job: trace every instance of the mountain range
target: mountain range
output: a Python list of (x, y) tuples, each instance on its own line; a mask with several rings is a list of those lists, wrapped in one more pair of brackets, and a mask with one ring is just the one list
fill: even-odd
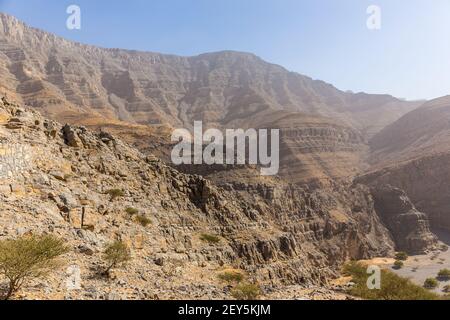
[[(267, 62), (251, 53), (226, 51), (187, 57), (118, 49), (109, 49), (76, 43), (28, 26), (12, 16), (0, 13), (0, 93), (4, 96), (0, 105), (0, 175), (0, 226), (0, 235), (22, 235), (22, 229), (49, 232), (56, 229), (78, 250), (72, 256), (87, 270), (93, 266), (89, 258), (98, 254), (107, 239), (122, 238), (133, 245), (137, 261), (124, 277), (138, 289), (127, 297), (139, 298), (157, 295), (166, 298), (225, 298), (226, 294), (216, 280), (209, 277), (226, 267), (243, 270), (266, 288), (265, 293), (283, 297), (284, 286), (324, 285), (332, 296), (329, 280), (337, 276), (344, 261), (394, 255), (394, 250), (421, 253), (436, 249), (438, 242), (432, 228), (450, 229), (450, 140), (450, 97), (428, 101), (405, 101), (389, 95), (344, 92), (325, 82), (313, 79)], [(276, 128), (281, 130), (280, 173), (274, 177), (262, 177), (254, 166), (200, 165), (173, 166), (169, 157), (173, 144), (169, 138), (174, 128), (192, 129), (194, 122), (202, 120), (205, 128)], [(127, 206), (136, 208), (155, 222), (150, 228), (137, 227), (124, 212)], [(125, 191), (121, 202), (110, 202), (105, 193), (116, 186)], [(79, 226), (79, 211), (87, 209), (91, 230)], [(220, 238), (220, 244), (202, 243), (201, 236), (212, 233)], [(112, 291), (95, 279), (89, 279), (103, 297)], [(62, 298), (55, 281), (49, 290), (55, 297)], [(113, 289), (125, 296), (128, 292), (118, 284)], [(24, 210), (30, 212), (23, 221), (15, 219)], [(24, 161), (23, 150), (30, 150), (31, 160)], [(156, 280), (148, 281), (144, 269)], [(165, 294), (167, 290), (175, 293), (172, 297)]]

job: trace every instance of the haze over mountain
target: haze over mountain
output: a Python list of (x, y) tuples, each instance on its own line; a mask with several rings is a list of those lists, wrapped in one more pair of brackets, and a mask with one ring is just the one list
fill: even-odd
[[(59, 232), (76, 251), (71, 254), (88, 274), (93, 267), (92, 262), (109, 240), (119, 238), (129, 243), (136, 259), (122, 276), (126, 284), (107, 285), (95, 277), (87, 279), (102, 297), (113, 291), (130, 298), (167, 297), (227, 298), (227, 294), (218, 282), (217, 274), (229, 267), (241, 270), (252, 280), (265, 286), (265, 294), (276, 293), (281, 297), (293, 297), (284, 292), (286, 285), (323, 286), (336, 275), (346, 261), (393, 255), (396, 249), (420, 254), (436, 248), (437, 238), (430, 230), (430, 224), (450, 229), (450, 216), (447, 211), (450, 191), (450, 98), (446, 97), (425, 103), (402, 101), (391, 96), (343, 92), (324, 82), (315, 80), (266, 62), (252, 54), (228, 51), (188, 57), (94, 47), (71, 42), (25, 25), (11, 16), (0, 14), (0, 89), (9, 97), (0, 99), (0, 219), (0, 234), (17, 237), (23, 228), (35, 232)], [(203, 120), (205, 128), (277, 128), (281, 130), (280, 176), (262, 178), (254, 166), (182, 166), (174, 168), (167, 157), (173, 143), (168, 140), (174, 127), (191, 128), (195, 120)], [(52, 296), (61, 298), (58, 279), (49, 284)], [(134, 225), (140, 218), (151, 217), (152, 225)], [(107, 193), (116, 190), (121, 194), (119, 202)], [(81, 291), (75, 294), (84, 297), (89, 293)], [(336, 293), (328, 287), (327, 296)], [(139, 213), (139, 217), (130, 216), (129, 212)]]
[(428, 102), (419, 108), (409, 113), (377, 134), (370, 142), (371, 152), (369, 159), (372, 165), (371, 172), (360, 180), (373, 185), (391, 184), (405, 190), (420, 210), (428, 213), (434, 227), (450, 229), (450, 216), (448, 212), (450, 200), (450, 97), (446, 96)]
[[(4, 79), (1, 89), (16, 100), (35, 107), (45, 114), (60, 121), (93, 126), (112, 127), (142, 146), (144, 140), (159, 140), (161, 131), (168, 137), (170, 127), (181, 127), (190, 128), (195, 120), (203, 120), (205, 127), (234, 128), (260, 127), (253, 119), (264, 119), (263, 124), (275, 127), (281, 111), (292, 114), (283, 120), (282, 129), (289, 131), (289, 143), (283, 138), (282, 163), (282, 175), (290, 175), (294, 181), (304, 181), (314, 178), (351, 176), (361, 168), (360, 160), (366, 139), (420, 104), (419, 102), (405, 102), (388, 95), (355, 94), (339, 91), (331, 85), (287, 70), (279, 66), (265, 62), (253, 54), (227, 51), (187, 57), (113, 49), (106, 49), (74, 43), (27, 26), (13, 17), (1, 13), (0, 18), (0, 79)], [(126, 128), (131, 124), (131, 130)]]

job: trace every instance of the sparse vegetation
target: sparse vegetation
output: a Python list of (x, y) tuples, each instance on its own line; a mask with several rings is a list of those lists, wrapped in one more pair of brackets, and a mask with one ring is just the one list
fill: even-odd
[(64, 241), (50, 235), (44, 236), (28, 236), (13, 240), (8, 240), (0, 241), (0, 275), (7, 279), (8, 283), (8, 287), (4, 299), (8, 301), (23, 285), (27, 280), (44, 277), (49, 272), (58, 266), (58, 262), (56, 258), (68, 252), (68, 248), (64, 245)]
[(255, 284), (247, 283), (240, 283), (233, 289), (231, 293), (233, 297), (234, 298), (238, 300), (257, 300), (260, 294), (260, 289), (259, 285)]
[(450, 285), (445, 285), (443, 288), (443, 292), (448, 293), (450, 293)]
[(349, 262), (344, 268), (344, 274), (352, 277), (352, 281), (356, 284), (347, 292), (354, 296), (369, 300), (434, 300), (439, 298), (439, 296), (417, 285), (413, 284), (410, 280), (399, 276), (388, 270), (381, 270), (381, 289), (370, 290), (367, 285), (369, 274), (367, 274), (367, 266), (361, 263), (355, 262)]
[(137, 215), (139, 216), (135, 216), (137, 217), (135, 218), (138, 223), (144, 227), (146, 227), (150, 224), (152, 223), (151, 219), (150, 219), (143, 215)]
[(106, 247), (103, 257), (107, 264), (107, 267), (103, 274), (108, 274), (111, 269), (118, 267), (125, 264), (131, 260), (131, 255), (130, 251), (128, 247), (124, 242), (120, 241), (115, 241)]
[(409, 256), (408, 255), (406, 252), (398, 252), (395, 257), (397, 259), (395, 260), (405, 261), (407, 260)]
[(403, 261), (398, 260), (394, 262), (394, 269), (398, 269), (396, 270), (403, 268), (404, 264)]
[(425, 280), (424, 284), (424, 288), (429, 289), (433, 289), (437, 288), (439, 284), (438, 285), (438, 281), (434, 278), (429, 278)]
[(443, 281), (447, 281), (450, 280), (450, 270), (448, 269), (443, 269), (439, 271), (438, 275), (438, 279)]
[(139, 212), (139, 210), (135, 208), (129, 207), (127, 208), (125, 209), (127, 210), (125, 210), (127, 214), (132, 215), (130, 216), (137, 215)]
[(201, 240), (208, 243), (212, 244), (216, 244), (220, 242), (220, 238), (218, 236), (209, 234), (202, 234), (200, 237)]
[(109, 189), (111, 190), (107, 190), (106, 193), (107, 194), (110, 196), (110, 201), (112, 201), (116, 200), (116, 199), (124, 196), (125, 194), (123, 190), (119, 189)]
[(244, 274), (240, 271), (238, 270), (230, 269), (224, 271), (218, 275), (218, 278), (223, 281), (229, 284), (237, 283), (237, 284), (241, 283), (244, 279), (245, 278)]

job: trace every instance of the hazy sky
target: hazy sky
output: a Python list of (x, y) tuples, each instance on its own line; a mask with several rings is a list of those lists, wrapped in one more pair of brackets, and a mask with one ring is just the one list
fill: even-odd
[[(450, 94), (450, 0), (129, 0), (125, 1), (103, 0), (0, 0), (0, 11), (12, 14), (29, 24), (77, 41), (108, 47), (116, 47), (186, 55), (223, 50), (234, 50), (252, 52), (268, 61), (282, 65), (290, 70), (332, 83), (340, 89), (373, 93), (389, 93), (401, 98), (415, 99), (432, 98)], [(82, 18), (81, 30), (71, 31), (66, 28), (66, 8), (73, 3), (81, 7)], [(369, 30), (365, 23), (369, 16), (366, 12), (368, 5), (378, 5), (382, 11), (382, 29), (377, 31)]]

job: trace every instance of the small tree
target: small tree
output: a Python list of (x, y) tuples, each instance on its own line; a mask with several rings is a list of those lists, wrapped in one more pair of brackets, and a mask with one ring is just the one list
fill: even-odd
[(201, 240), (208, 243), (212, 244), (216, 244), (220, 242), (220, 238), (218, 236), (209, 234), (202, 234), (200, 237)]
[(5, 240), (0, 242), (0, 272), (8, 281), (8, 289), (4, 299), (7, 300), (21, 288), (25, 282), (31, 279), (43, 277), (58, 265), (56, 258), (68, 252), (68, 248), (64, 245), (64, 241), (49, 235), (44, 236), (28, 236), (13, 240)]
[(404, 263), (402, 261), (398, 260), (394, 262), (394, 269), (398, 269), (397, 270), (402, 268), (404, 265)]
[(436, 279), (432, 278), (429, 278), (425, 280), (424, 284), (424, 288), (429, 289), (434, 289), (438, 287), (438, 281)]
[(438, 278), (441, 280), (446, 281), (450, 279), (450, 270), (448, 269), (443, 269), (441, 270), (440, 270), (438, 274)]
[(218, 277), (221, 281), (223, 281), (229, 284), (236, 283), (238, 284), (242, 282), (244, 279), (245, 278), (243, 273), (242, 272), (238, 270), (230, 269), (231, 270), (226, 270), (219, 274)]
[(151, 219), (150, 219), (143, 215), (137, 215), (139, 216), (135, 216), (137, 217), (135, 218), (138, 223), (144, 227), (146, 227), (150, 224), (152, 223)]
[(395, 260), (406, 261), (408, 258), (408, 254), (405, 252), (398, 252), (395, 257), (397, 259)]
[(107, 191), (106, 190), (106, 195), (107, 193), (110, 197), (110, 201), (114, 201), (116, 199), (125, 195), (124, 191), (120, 189), (111, 189)]
[(130, 251), (128, 247), (124, 242), (120, 241), (115, 241), (106, 247), (104, 254), (104, 259), (107, 263), (107, 267), (103, 274), (108, 274), (111, 269), (123, 265), (127, 262), (131, 260), (131, 255)]
[(260, 288), (258, 285), (249, 283), (240, 283), (233, 289), (231, 293), (233, 297), (237, 300), (256, 300), (260, 294)]
[(130, 207), (126, 209), (126, 213), (132, 216), (135, 215), (137, 215), (139, 212), (139, 210), (135, 208)]

